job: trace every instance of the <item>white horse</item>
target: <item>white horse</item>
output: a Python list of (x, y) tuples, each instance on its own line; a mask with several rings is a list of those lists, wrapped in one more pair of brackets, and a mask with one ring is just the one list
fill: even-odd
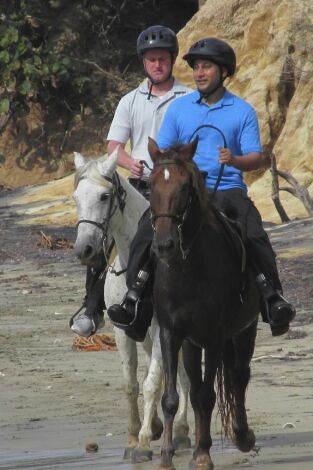
[[(105, 250), (106, 240), (114, 239), (118, 255), (108, 272), (104, 289), (106, 306), (121, 302), (126, 292), (125, 274), (115, 275), (126, 268), (128, 259), (130, 244), (136, 232), (139, 219), (148, 206), (146, 199), (125, 179), (116, 172), (118, 154), (116, 149), (110, 156), (87, 161), (81, 154), (75, 152), (75, 190), (73, 197), (77, 206), (79, 222), (75, 247), (75, 252), (83, 264), (95, 265)], [(142, 346), (147, 358), (148, 370), (143, 385), (143, 397), (144, 401), (143, 420), (141, 425), (138, 405), (139, 385), (137, 375), (138, 361), (137, 344), (121, 330), (115, 327), (115, 337), (121, 359), (126, 393), (128, 401), (128, 439), (123, 458), (131, 458), (133, 463), (151, 460), (153, 453), (150, 446), (151, 441), (159, 438), (163, 431), (163, 425), (157, 413), (157, 407), (160, 400), (163, 372), (159, 333), (159, 327), (154, 317), (151, 326)], [(176, 448), (189, 448), (191, 444), (188, 434), (189, 428), (187, 421), (187, 407), (189, 388), (189, 381), (182, 365), (180, 365), (179, 379), (180, 389), (180, 405), (174, 431)]]

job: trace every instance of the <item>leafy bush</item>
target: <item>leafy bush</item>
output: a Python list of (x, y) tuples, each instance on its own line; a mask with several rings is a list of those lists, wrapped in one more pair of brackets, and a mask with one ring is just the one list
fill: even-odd
[[(30, 102), (35, 101), (47, 106), (66, 106), (72, 109), (76, 107), (82, 96), (89, 81), (88, 77), (83, 75), (73, 60), (67, 54), (54, 52), (45, 40), (46, 29), (35, 19), (28, 15), (24, 15), (22, 8), (18, 15), (14, 14), (11, 18), (2, 17), (0, 27), (0, 113), (13, 113), (17, 116), (28, 112)], [(66, 104), (64, 100), (64, 91), (66, 91)]]

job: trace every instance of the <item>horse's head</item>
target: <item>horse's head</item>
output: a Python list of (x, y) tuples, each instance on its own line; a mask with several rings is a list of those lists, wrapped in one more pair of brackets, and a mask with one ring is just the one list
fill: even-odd
[(114, 215), (119, 204), (123, 203), (123, 196), (122, 192), (116, 196), (116, 185), (114, 182), (118, 153), (118, 149), (108, 157), (104, 156), (94, 160), (86, 160), (81, 154), (74, 152), (75, 157), (74, 160), (76, 169), (75, 182), (75, 189), (73, 197), (77, 207), (78, 217), (79, 221), (76, 241), (74, 246), (75, 252), (83, 264), (98, 268), (103, 265), (104, 257), (104, 250), (108, 242), (109, 234), (108, 229)]
[(190, 237), (197, 229), (189, 220), (196, 222), (195, 216), (200, 217), (207, 203), (207, 199), (202, 176), (192, 161), (193, 156), (196, 150), (198, 138), (189, 144), (182, 144), (176, 145), (164, 151), (160, 150), (153, 139), (149, 139), (148, 149), (154, 165), (150, 178), (151, 190), (150, 202), (153, 226), (155, 232), (153, 244), (153, 248), (159, 258), (168, 259), (179, 250), (185, 258), (186, 254), (184, 244), (185, 236)]

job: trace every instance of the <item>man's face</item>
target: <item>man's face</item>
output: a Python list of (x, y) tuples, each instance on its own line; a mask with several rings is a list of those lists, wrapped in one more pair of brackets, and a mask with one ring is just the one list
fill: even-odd
[[(211, 61), (207, 59), (198, 59), (194, 61), (193, 72), (193, 76), (197, 87), (200, 92), (207, 93), (214, 89), (217, 86), (221, 79), (221, 69), (218, 65)], [(227, 75), (227, 71), (223, 66), (222, 71), (222, 78), (225, 78)]]
[(172, 58), (170, 52), (166, 50), (162, 49), (154, 49), (147, 51), (144, 55), (143, 60), (147, 75), (151, 78), (154, 83), (162, 82), (168, 78), (170, 74), (172, 66)]

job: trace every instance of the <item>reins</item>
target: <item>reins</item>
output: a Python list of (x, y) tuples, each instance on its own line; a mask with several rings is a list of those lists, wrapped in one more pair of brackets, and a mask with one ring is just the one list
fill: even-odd
[[(126, 272), (126, 268), (117, 272), (109, 262), (110, 257), (112, 253), (115, 242), (112, 239), (109, 245), (108, 242), (108, 231), (110, 222), (116, 211), (118, 208), (122, 213), (125, 206), (126, 192), (121, 183), (118, 173), (114, 171), (112, 178), (105, 176), (102, 177), (112, 184), (112, 188), (110, 192), (109, 200), (109, 204), (106, 216), (103, 222), (97, 222), (92, 220), (86, 219), (80, 219), (77, 224), (77, 228), (81, 223), (87, 223), (95, 226), (102, 231), (102, 244), (103, 252), (106, 262), (106, 267), (102, 272), (105, 273), (109, 267), (111, 272), (117, 276), (118, 276)], [(113, 203), (117, 200), (117, 204)]]
[[(177, 227), (179, 238), (180, 248), (182, 255), (183, 260), (185, 260), (189, 254), (192, 247), (195, 241), (203, 227), (204, 223), (204, 218), (202, 217), (201, 221), (198, 227), (194, 236), (186, 249), (183, 246), (183, 237), (182, 228), (190, 209), (194, 193), (194, 189), (192, 186), (190, 180), (189, 194), (184, 211), (180, 214), (163, 213), (155, 214), (151, 214), (151, 223), (155, 232), (155, 221), (159, 218), (165, 217), (173, 219), (177, 223)], [(215, 126), (208, 124), (204, 124), (195, 129), (190, 138), (188, 142), (191, 142), (193, 138), (200, 129), (205, 128), (210, 128), (215, 130), (222, 136), (224, 148), (227, 148), (227, 144), (226, 139), (224, 133), (220, 129)], [(225, 164), (222, 164), (219, 171), (218, 177), (214, 186), (213, 190), (210, 195), (210, 202), (212, 203), (217, 190), (223, 175)], [(180, 160), (176, 158), (171, 159), (166, 159), (158, 161), (159, 162), (153, 166), (155, 167), (163, 165), (180, 164)]]
[[(215, 126), (208, 124), (203, 124), (205, 125), (198, 126), (191, 136), (189, 140), (189, 142), (191, 142), (197, 131), (198, 131), (203, 128), (210, 128), (216, 130), (221, 136), (223, 140), (223, 144), (224, 148), (227, 148), (227, 144), (226, 139), (224, 134), (220, 129)], [(220, 167), (219, 174), (212, 192), (210, 195), (210, 201), (212, 202), (213, 200), (224, 172), (225, 163), (222, 163)]]
[[(80, 219), (77, 224), (76, 227), (83, 223), (91, 224), (101, 230), (102, 234), (102, 247), (104, 256), (106, 263), (105, 267), (98, 276), (96, 285), (104, 282), (108, 270), (117, 277), (126, 272), (126, 268), (119, 271), (115, 270), (109, 261), (115, 244), (114, 239), (110, 238), (110, 243), (108, 243), (108, 234), (109, 224), (118, 207), (121, 212), (123, 212), (125, 206), (126, 192), (121, 183), (118, 173), (114, 171), (112, 178), (105, 176), (102, 177), (112, 185), (110, 193), (109, 206), (108, 205), (107, 215), (103, 222), (99, 222), (87, 219)], [(82, 309), (87, 307), (87, 298), (85, 298), (81, 306), (71, 317), (69, 322), (70, 328), (73, 324), (74, 320), (78, 315)], [(79, 180), (86, 178), (84, 175)], [(94, 296), (94, 288), (91, 295)], [(115, 200), (118, 203), (114, 204)]]

